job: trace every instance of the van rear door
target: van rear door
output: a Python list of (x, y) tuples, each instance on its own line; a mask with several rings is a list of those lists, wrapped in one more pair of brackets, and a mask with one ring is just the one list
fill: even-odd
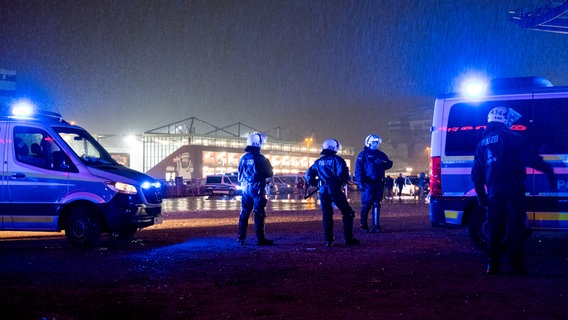
[(13, 142), (6, 148), (7, 154), (7, 178), (6, 182), (10, 204), (7, 215), (8, 221), (4, 220), (4, 228), (14, 230), (57, 230), (57, 210), (68, 191), (69, 185), (69, 174), (68, 169), (61, 167), (58, 160), (62, 151), (48, 132), (37, 125), (8, 125), (8, 135)]
[(8, 201), (7, 196), (7, 189), (6, 182), (7, 184), (6, 167), (6, 163), (5, 159), (6, 153), (6, 146), (8, 145), (6, 142), (6, 128), (7, 124), (4, 122), (0, 122), (0, 162), (1, 160), (0, 169), (1, 176), (0, 185), (0, 230), (4, 229), (3, 221), (5, 217), (7, 210), (6, 211)]
[(531, 228), (552, 230), (561, 229), (568, 230), (568, 139), (568, 131), (566, 123), (568, 116), (568, 94), (564, 92), (547, 92), (543, 89), (543, 93), (535, 94), (533, 119), (534, 125), (534, 133), (531, 137), (531, 144), (537, 148), (537, 152), (543, 156), (544, 160), (553, 167), (557, 183), (555, 190), (551, 190), (546, 175), (538, 171), (531, 169), (526, 170), (533, 183), (533, 188), (529, 190), (529, 208), (534, 208), (529, 214), (529, 220)]

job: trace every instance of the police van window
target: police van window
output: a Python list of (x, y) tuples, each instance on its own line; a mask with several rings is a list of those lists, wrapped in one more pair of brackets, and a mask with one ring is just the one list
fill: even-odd
[(523, 116), (514, 124), (512, 129), (524, 135), (529, 135), (532, 130), (531, 123), (532, 114), (530, 100), (520, 100), (518, 101), (491, 101), (479, 103), (462, 103), (453, 105), (449, 114), (446, 138), (446, 143), (445, 154), (449, 156), (474, 155), (477, 144), (481, 139), (482, 135), (487, 123), (487, 116), (490, 110), (495, 107), (500, 106), (511, 107)]
[(535, 105), (534, 122), (535, 133), (533, 139), (533, 144), (537, 149), (538, 153), (543, 154), (568, 154), (568, 125), (566, 121), (568, 118), (568, 99), (544, 99), (540, 100), (535, 100), (534, 105)]
[(16, 126), (14, 129), (14, 152), (18, 161), (26, 164), (45, 169), (68, 172), (77, 170), (72, 163), (54, 140), (45, 130), (34, 127)]
[(220, 176), (208, 176), (206, 179), (206, 183), (221, 183), (222, 177)]
[(119, 165), (112, 157), (87, 131), (79, 129), (64, 127), (55, 127), (54, 129), (80, 159), (85, 165)]

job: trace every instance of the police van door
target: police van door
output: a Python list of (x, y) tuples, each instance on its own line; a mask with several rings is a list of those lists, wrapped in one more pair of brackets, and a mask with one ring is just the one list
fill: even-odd
[(1, 160), (0, 169), (1, 176), (0, 185), (0, 230), (4, 228), (3, 223), (4, 217), (6, 214), (7, 202), (8, 204), (7, 195), (7, 189), (6, 182), (7, 178), (6, 173), (6, 163), (5, 159), (6, 153), (6, 123), (0, 122), (0, 162)]
[(551, 189), (546, 175), (533, 169), (528, 169), (527, 173), (533, 184), (532, 188), (527, 190), (531, 197), (529, 201), (529, 220), (532, 228), (550, 230), (568, 230), (568, 130), (566, 126), (566, 119), (568, 119), (568, 93), (563, 92), (554, 94), (548, 93), (535, 95), (533, 116), (534, 132), (530, 142), (543, 157), (545, 161), (553, 167), (556, 180), (556, 187)]
[(7, 147), (7, 177), (8, 195), (10, 202), (7, 215), (9, 221), (4, 220), (4, 228), (14, 230), (57, 230), (57, 209), (68, 190), (69, 170), (57, 167), (54, 163), (57, 157), (56, 153), (61, 151), (51, 136), (44, 129), (38, 126), (13, 124), (8, 127), (8, 135), (14, 142)]

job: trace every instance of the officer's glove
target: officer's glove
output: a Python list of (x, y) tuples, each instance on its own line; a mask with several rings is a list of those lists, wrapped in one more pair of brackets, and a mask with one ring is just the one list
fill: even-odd
[(556, 177), (552, 173), (548, 175), (548, 185), (549, 185), (551, 190), (556, 190), (558, 189), (557, 180), (556, 182)]
[(478, 202), (481, 207), (487, 208), (488, 206), (488, 196), (485, 194), (481, 195), (478, 195)]

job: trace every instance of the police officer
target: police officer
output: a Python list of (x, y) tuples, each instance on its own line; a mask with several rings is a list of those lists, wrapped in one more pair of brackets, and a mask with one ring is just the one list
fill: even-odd
[(395, 179), (394, 183), (396, 184), (398, 189), (398, 193), (399, 201), (401, 200), (402, 191), (405, 183), (405, 179), (402, 175), (402, 173), (399, 173), (399, 176)]
[(237, 240), (239, 245), (244, 245), (246, 237), (248, 222), (251, 212), (254, 211), (254, 222), (258, 245), (263, 246), (272, 245), (274, 241), (265, 238), (265, 218), (266, 216), (265, 207), (267, 203), (266, 190), (266, 179), (273, 176), (273, 169), (269, 160), (260, 153), (261, 146), (266, 140), (266, 135), (256, 132), (249, 135), (247, 139), (247, 145), (244, 151), (247, 152), (240, 158), (238, 169), (238, 180), (241, 184), (242, 189), (241, 206), (242, 207), (239, 219), (238, 236)]
[(336, 154), (340, 147), (339, 141), (333, 139), (328, 139), (323, 142), (322, 147), (321, 155), (306, 172), (306, 180), (308, 184), (315, 187), (319, 186), (320, 198), (320, 205), (322, 210), (324, 235), (326, 246), (333, 246), (334, 242), (333, 223), (333, 205), (334, 203), (341, 212), (342, 216), (344, 237), (346, 245), (351, 246), (360, 244), (359, 240), (353, 237), (353, 221), (356, 214), (349, 204), (346, 196), (342, 189), (344, 185), (349, 182), (349, 170), (344, 159)]
[[(365, 138), (365, 147), (359, 154), (356, 160), (355, 177), (359, 184), (361, 192), (361, 230), (367, 232), (383, 232), (379, 222), (381, 205), (381, 201), (383, 197), (383, 180), (385, 176), (385, 171), (391, 168), (393, 163), (386, 154), (379, 150), (379, 146), (382, 141), (378, 135), (372, 134)], [(373, 208), (372, 223), (371, 231), (368, 226), (368, 214), (371, 208)]]
[(534, 151), (523, 136), (509, 129), (514, 122), (520, 118), (520, 114), (509, 108), (500, 106), (492, 109), (488, 115), (488, 123), (481, 140), (478, 144), (474, 158), (474, 165), (472, 169), (472, 178), (480, 205), (487, 208), (487, 217), (489, 230), (487, 274), (495, 274), (499, 272), (500, 243), (508, 227), (510, 243), (511, 274), (525, 274), (526, 270), (523, 261), (523, 250), (526, 231), (525, 228), (526, 216), (525, 187), (526, 167), (534, 168), (546, 174), (552, 187), (555, 188), (555, 180), (552, 168)]

